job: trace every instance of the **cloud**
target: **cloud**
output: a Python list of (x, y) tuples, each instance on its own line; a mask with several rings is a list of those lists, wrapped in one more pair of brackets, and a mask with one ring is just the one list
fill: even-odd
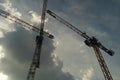
[(3, 37), (4, 37), (4, 35), (2, 31), (0, 31), (0, 38)]
[[(41, 21), (41, 16), (39, 16), (36, 12), (32, 11), (29, 11), (29, 14), (32, 16), (31, 21), (31, 22), (36, 23), (40, 23)], [(45, 22), (49, 21), (48, 20), (48, 18), (44, 20), (46, 21)]]
[[(1, 67), (0, 71), (2, 71), (9, 76), (9, 78), (13, 80), (17, 80), (26, 79), (27, 75), (30, 65), (34, 51), (35, 47), (35, 34), (33, 35), (27, 31), (17, 25), (16, 30), (15, 32), (10, 32), (5, 34), (5, 37), (0, 39), (0, 42), (3, 47), (5, 52), (4, 52), (7, 56), (2, 60)], [(72, 73), (67, 72), (63, 72), (62, 70), (63, 66), (63, 62), (56, 57), (55, 54), (53, 57), (53, 51), (55, 50), (55, 46), (53, 44), (54, 42), (48, 38), (46, 37), (45, 36), (43, 43), (42, 49), (40, 63), (41, 61), (40, 68), (41, 69), (37, 69), (36, 74), (36, 79), (53, 80), (74, 80), (74, 77), (70, 74)], [(14, 70), (16, 69), (17, 71)]]
[(41, 19), (41, 15), (40, 17), (36, 12), (32, 11), (29, 11), (29, 14), (32, 16), (31, 21), (32, 22), (40, 23)]
[[(54, 46), (53, 47), (54, 42), (46, 38), (45, 39), (43, 46), (41, 57), (41, 68), (37, 69), (36, 76), (37, 79), (50, 80), (50, 79), (54, 80), (58, 79), (65, 80), (74, 80), (74, 79), (78, 80), (87, 79), (89, 80), (94, 77), (92, 72), (94, 72), (95, 71), (90, 68), (90, 66), (97, 63), (95, 55), (90, 54), (94, 54), (90, 49), (86, 47), (82, 41), (83, 41), (81, 37), (77, 36), (71, 31), (66, 28), (62, 28), (65, 27), (65, 26), (58, 22), (58, 24), (55, 20), (51, 19), (52, 23), (53, 24), (49, 24), (50, 22), (48, 21), (46, 26), (44, 26), (54, 34), (56, 38), (56, 42)], [(0, 38), (0, 43), (4, 45), (5, 51), (6, 49), (5, 54), (7, 54), (7, 58), (4, 58), (4, 63), (2, 63), (2, 69), (0, 70), (4, 70), (5, 74), (9, 74), (11, 78), (11, 80), (18, 80), (25, 79), (27, 75), (28, 69), (30, 65), (32, 58), (32, 56), (34, 52), (35, 44), (34, 39), (35, 41), (35, 35), (28, 34), (30, 33), (26, 31), (23, 30), (25, 29), (17, 29), (18, 32), (10, 32), (9, 34), (3, 35), (7, 38)], [(55, 7), (58, 14), (60, 11), (61, 17), (65, 15), (67, 15), (68, 20), (74, 24), (79, 25), (80, 25), (78, 28), (87, 32), (88, 33), (92, 34), (97, 35), (105, 38), (101, 38), (99, 39), (105, 40), (108, 35), (108, 31), (105, 31), (110, 27), (105, 27), (105, 25), (100, 25), (102, 24), (109, 23), (106, 21), (105, 23), (101, 16), (105, 18), (107, 18), (100, 14), (105, 12), (100, 9), (105, 9), (107, 12), (108, 8), (112, 10), (114, 9), (110, 8), (111, 7), (105, 8), (104, 4), (98, 4), (99, 2), (98, 0), (97, 5), (93, 1), (95, 0), (89, 2), (88, 0), (86, 1), (82, 1), (76, 0), (79, 2), (75, 2), (70, 0), (71, 3), (68, 3), (71, 5), (66, 4), (68, 1), (64, 4), (63, 5), (63, 0), (60, 1), (56, 1), (54, 6), (51, 1), (52, 4), (48, 4), (53, 6), (52, 10), (54, 11)], [(32, 4), (32, 0), (28, 1), (21, 0), (22, 2), (20, 5), (17, 0), (15, 4), (19, 6), (19, 4), (22, 11), (24, 7), (24, 12), (26, 11), (27, 12), (31, 10), (31, 7), (33, 12), (29, 13), (32, 17), (30, 22), (37, 23), (38, 23), (40, 17), (37, 13), (37, 10), (39, 10), (39, 7), (33, 3)], [(100, 80), (101, 78), (101, 73), (98, 73)], [(80, 70), (84, 71), (84, 73), (80, 74)], [(115, 75), (117, 78), (119, 80), (119, 76), (120, 75)], [(117, 26), (114, 32), (119, 29)], [(117, 73), (119, 69), (119, 66), (116, 70)], [(115, 34), (119, 40), (118, 34)], [(118, 57), (117, 61), (119, 61), (119, 55), (116, 57)], [(35, 3), (39, 5), (40, 6), (37, 1)], [(104, 7), (100, 7), (100, 5), (104, 6)], [(105, 15), (112, 13), (110, 12)], [(111, 19), (111, 24), (112, 22), (112, 17)], [(110, 35), (109, 36), (113, 37), (114, 36)], [(15, 69), (19, 71), (14, 71)], [(61, 8), (65, 8), (66, 9), (61, 9)], [(99, 34), (102, 33), (102, 36)], [(93, 61), (93, 64), (90, 63)], [(25, 6), (22, 4), (26, 4)], [(108, 15), (108, 19), (109, 21), (109, 17)], [(91, 27), (90, 29), (87, 27)], [(52, 56), (53, 54), (54, 52), (54, 56)], [(95, 70), (97, 70), (98, 66)], [(109, 33), (114, 34), (110, 32), (109, 32)], [(112, 69), (114, 70), (113, 66)], [(60, 7), (59, 8), (59, 9), (56, 8)], [(115, 64), (114, 66), (117, 64), (113, 63)], [(114, 74), (114, 73), (115, 72), (111, 73)], [(62, 4), (63, 6), (60, 5)], [(18, 24), (17, 27), (18, 28)]]
[[(114, 4), (112, 0), (111, 1), (105, 0), (99, 0), (101, 1), (95, 0), (90, 1), (88, 0), (80, 0), (72, 1), (70, 0), (63, 4), (62, 2), (66, 0), (61, 0), (61, 3), (56, 1), (54, 6), (50, 1), (51, 4), (48, 4), (53, 6), (52, 9), (50, 8), (52, 11), (56, 11), (56, 13), (61, 14), (59, 15), (65, 19), (67, 18), (62, 15), (67, 15), (67, 17), (68, 21), (72, 23), (77, 25), (77, 27), (83, 31), (87, 31), (86, 32), (88, 35), (97, 36), (101, 42), (102, 39), (103, 43), (102, 41), (101, 43), (110, 45), (114, 48), (113, 44), (109, 44), (108, 41), (109, 41), (113, 38), (114, 40), (111, 41), (113, 41), (119, 44), (119, 22), (120, 20), (118, 19), (119, 17), (119, 10), (120, 6), (116, 6), (116, 4)], [(81, 42), (82, 41), (78, 41), (82, 38), (78, 39), (79, 37), (78, 35), (76, 39), (75, 36), (72, 32), (68, 31), (68, 29), (64, 28), (65, 26), (58, 22), (53, 19), (50, 20), (54, 22), (48, 25), (53, 27), (54, 28), (53, 32), (57, 37), (58, 38), (57, 41), (59, 40), (59, 46), (58, 44), (56, 51), (55, 49), (55, 53), (57, 53), (59, 57), (63, 62), (64, 66), (64, 70), (68, 71), (73, 74), (79, 76), (80, 76), (77, 70), (84, 68), (83, 70), (84, 70), (88, 69), (90, 65), (93, 66), (93, 64), (97, 64), (98, 65), (97, 67), (95, 70), (100, 74), (98, 74), (100, 79), (103, 77), (99, 70), (98, 72), (97, 69), (98, 68), (100, 68), (96, 60), (96, 56), (95, 56), (93, 51), (89, 50), (90, 49), (86, 47), (82, 48), (77, 45), (79, 44), (80, 46)], [(110, 60), (107, 64), (111, 64), (112, 69), (114, 69), (113, 64), (111, 63), (115, 63)], [(107, 63), (107, 59), (111, 59), (107, 54), (108, 57), (106, 58), (105, 59)], [(116, 62), (116, 60), (113, 56), (112, 59), (113, 61), (113, 58)], [(83, 79), (89, 79), (88, 76), (85, 78)], [(88, 72), (86, 71), (85, 75), (90, 75), (86, 73)], [(119, 62), (119, 58), (117, 58), (117, 62), (118, 60)], [(114, 39), (115, 35), (116, 37), (116, 39)], [(120, 51), (118, 51), (118, 55), (119, 53)], [(75, 66), (74, 68), (71, 66)], [(93, 76), (91, 77), (95, 77), (95, 78), (97, 77)], [(61, 6), (61, 5), (62, 4), (64, 6)], [(113, 27), (116, 26), (117, 24), (117, 27)], [(62, 14), (59, 13), (61, 12)], [(63, 29), (60, 28), (62, 27)], [(119, 50), (119, 45), (118, 48)], [(84, 54), (81, 53), (83, 52)], [(82, 75), (81, 78), (83, 77)], [(112, 23), (112, 27), (111, 25)], [(76, 67), (77, 65), (77, 69)], [(118, 68), (117, 70), (119, 70)], [(108, 19), (105, 19), (106, 18)], [(117, 42), (116, 41), (117, 39)], [(82, 50), (84, 51), (81, 51)], [(116, 65), (117, 67), (117, 64)], [(76, 76), (75, 77), (76, 79)]]
[(8, 80), (8, 76), (4, 74), (1, 72), (0, 73), (0, 79), (3, 80)]
[(89, 68), (85, 73), (82, 78), (82, 80), (90, 80), (91, 76), (92, 77), (94, 69), (93, 71), (93, 68)]
[(1, 62), (1, 58), (2, 60), (5, 56), (5, 54), (4, 54), (2, 46), (0, 46), (0, 64)]
[(5, 0), (5, 2), (4, 3), (0, 3), (1, 6), (7, 11), (8, 11), (13, 15), (19, 18), (23, 15), (17, 10), (17, 8), (12, 7), (12, 5), (11, 0)]
[[(8, 19), (3, 20), (1, 19), (0, 25), (1, 23), (0, 28), (0, 37), (4, 37), (4, 36), (7, 32), (11, 32), (15, 31), (15, 27), (14, 26), (13, 28), (13, 24), (10, 23), (14, 23), (14, 22)], [(18, 8), (14, 8), (13, 9), (12, 4), (10, 0), (5, 0), (5, 2), (4, 3), (0, 3), (0, 7), (1, 5), (5, 10), (10, 12), (11, 14), (20, 18), (22, 15), (17, 9)], [(8, 18), (12, 18), (10, 17), (8, 16)], [(7, 24), (6, 25), (6, 23), (7, 23)], [(12, 26), (11, 26), (11, 25), (12, 25)]]
[[(6, 22), (3, 18), (3, 20), (1, 20), (0, 25), (1, 23), (0, 28), (0, 38), (4, 37), (7, 32), (11, 32), (15, 31), (15, 27), (13, 26), (12, 25), (12, 24), (7, 21)], [(6, 24), (7, 23), (9, 24)]]
[[(92, 53), (82, 41), (80, 36), (77, 36), (76, 38), (76, 34), (62, 25), (58, 24), (60, 25), (56, 25), (57, 23), (55, 22), (53, 23), (51, 23), (51, 26), (50, 24), (48, 25), (53, 27), (55, 31), (55, 33), (53, 32), (57, 37), (55, 39), (55, 44), (56, 48), (54, 52), (60, 59), (62, 62), (63, 60), (63, 64), (64, 64), (62, 69), (64, 73), (65, 72), (68, 72), (72, 74), (75, 78), (75, 80), (78, 79), (78, 80), (82, 80), (82, 75), (84, 74), (80, 74), (79, 70), (81, 69), (85, 70), (88, 69), (91, 64), (91, 59), (90, 61), (91, 55), (89, 54), (93, 54)], [(79, 37), (80, 39), (77, 38)]]

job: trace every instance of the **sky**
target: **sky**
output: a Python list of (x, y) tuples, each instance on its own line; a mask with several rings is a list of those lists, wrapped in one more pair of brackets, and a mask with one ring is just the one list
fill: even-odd
[[(51, 40), (51, 39), (45, 36), (44, 37), (41, 54), (40, 65), (40, 69), (37, 69), (35, 77), (35, 80), (105, 80), (94, 52), (92, 48), (85, 45), (84, 42), (85, 39), (80, 36), (70, 29), (63, 24), (56, 20), (52, 17), (50, 15), (46, 14), (45, 30), (54, 35), (55, 39)], [(48, 0), (47, 8), (77, 27), (79, 29), (82, 31), (87, 33), (87, 35), (91, 36), (95, 36), (102, 44), (108, 48), (113, 50), (115, 52), (114, 56), (109, 56), (108, 54), (101, 50), (101, 52), (105, 60), (111, 74), (114, 80), (120, 80), (120, 52), (120, 37), (119, 39), (120, 31), (120, 0)], [(32, 57), (35, 49), (35, 39), (36, 35), (39, 35), (37, 33), (28, 29), (23, 26), (2, 17), (0, 17), (0, 80), (26, 80), (29, 68), (32, 61)], [(0, 0), (0, 9), (4, 10), (21, 19), (39, 28), (40, 24), (41, 15), (43, 0)]]

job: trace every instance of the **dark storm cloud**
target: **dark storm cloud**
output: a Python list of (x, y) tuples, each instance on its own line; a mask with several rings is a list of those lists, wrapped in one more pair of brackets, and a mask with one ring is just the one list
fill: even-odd
[[(10, 32), (5, 34), (5, 37), (0, 39), (0, 46), (1, 44), (4, 48), (4, 53), (6, 53), (6, 58), (2, 60), (2, 68), (1, 70), (7, 74), (11, 79), (12, 80), (17, 80), (26, 79), (28, 70), (31, 62), (33, 53), (34, 53), (35, 45), (35, 34), (26, 30), (20, 26), (18, 25), (14, 25), (17, 26), (15, 32)], [(74, 77), (69, 73), (65, 73), (62, 71), (63, 63), (59, 60), (57, 58), (57, 63), (58, 65), (56, 66), (54, 61), (53, 60), (54, 57), (50, 55), (53, 53), (53, 52), (55, 48), (53, 45), (53, 41), (46, 37), (44, 39), (42, 51), (41, 56), (41, 61), (40, 72), (38, 72), (37, 77), (38, 75), (37, 79), (52, 80), (74, 80)]]
[(28, 70), (27, 69), (26, 67), (31, 60), (33, 52), (34, 46), (34, 44), (33, 35), (29, 32), (22, 28), (20, 27), (22, 26), (14, 25), (17, 26), (16, 29), (16, 31), (14, 32), (10, 32), (5, 34), (5, 37), (0, 39), (0, 46), (1, 44), (4, 48), (4, 53), (6, 54), (6, 58), (2, 60), (2, 67), (1, 71), (5, 72), (11, 79), (12, 80), (18, 80), (23, 79), (27, 76), (24, 75), (26, 75)]
[(23, 28), (19, 28), (22, 26), (14, 25), (19, 27), (15, 28), (18, 30), (14, 32), (10, 32), (6, 34), (5, 33), (5, 37), (1, 39), (0, 38), (1, 43), (6, 50), (5, 53), (8, 53), (19, 61), (22, 62), (24, 62), (26, 58), (28, 59), (32, 56), (26, 56), (29, 54), (32, 52), (33, 52), (34, 42), (33, 38), (32, 33), (31, 33)]
[[(2, 58), (2, 65), (0, 70), (6, 74), (8, 75), (10, 80), (21, 80), (26, 79), (29, 67), (30, 67), (30, 65), (34, 51), (35, 47), (35, 38), (36, 34), (28, 31), (23, 28), (21, 28), (21, 26), (17, 24), (15, 24), (16, 28), (16, 31), (14, 32), (10, 32), (5, 34), (5, 37), (1, 38), (0, 41), (0, 45), (2, 45), (4, 49), (4, 54), (5, 52), (6, 56), (3, 60)], [(74, 80), (74, 78), (70, 73), (66, 73), (62, 71), (63, 63), (59, 60), (57, 60), (57, 64), (59, 65), (55, 65), (55, 62), (53, 60), (54, 57), (50, 55), (53, 53), (53, 52), (55, 48), (53, 45), (53, 41), (46, 37), (44, 39), (42, 51), (41, 56), (41, 64), (40, 73), (38, 69), (37, 79), (52, 80), (70, 80)], [(40, 10), (37, 6), (39, 5), (37, 1), (32, 3), (30, 2), (32, 1), (19, 1), (19, 4), (21, 4), (22, 5), (17, 5), (18, 3), (18, 0), (17, 2), (13, 0), (12, 1), (12, 7), (16, 7), (22, 14), (25, 14), (29, 12), (27, 11), (35, 10), (39, 12)], [(26, 15), (22, 15), (23, 18)], [(28, 19), (24, 19), (26, 20), (30, 21)], [(31, 6), (32, 5), (34, 6)]]

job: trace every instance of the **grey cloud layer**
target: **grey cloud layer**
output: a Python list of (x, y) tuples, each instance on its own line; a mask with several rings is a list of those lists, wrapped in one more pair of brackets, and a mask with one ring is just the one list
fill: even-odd
[[(115, 2), (118, 0), (90, 0), (92, 1), (86, 0), (74, 0), (76, 1), (70, 0), (48, 0), (48, 8), (54, 11), (64, 18), (76, 25), (80, 30), (85, 31), (90, 35), (94, 35), (98, 37), (105, 45), (107, 45), (116, 50), (117, 53), (116, 53), (114, 57), (110, 57), (104, 53), (103, 54), (107, 63), (108, 63), (111, 72), (116, 80), (119, 80), (119, 75), (116, 73), (120, 73), (119, 69), (120, 65), (119, 58), (120, 57), (119, 52), (119, 42), (119, 33), (120, 35), (119, 28), (119, 23), (120, 19), (119, 10), (120, 8), (119, 3)], [(38, 74), (36, 75), (38, 79), (48, 80), (73, 80), (78, 77), (79, 80), (85, 80), (84, 76), (87, 71), (87, 68), (89, 71), (89, 67), (93, 67), (91, 64), (92, 60), (95, 67), (96, 66), (93, 71), (93, 75), (91, 79), (89, 77), (88, 80), (96, 80), (96, 73), (100, 76), (97, 78), (101, 78), (102, 74), (97, 68), (100, 68), (96, 60), (95, 55), (90, 55), (94, 53), (92, 51), (86, 47), (79, 47), (79, 44), (81, 44), (81, 40), (82, 38), (78, 36), (68, 29), (66, 28), (62, 28), (66, 26), (64, 26), (60, 23), (52, 19), (48, 15), (46, 16), (50, 18), (50, 20), (45, 27), (49, 29), (53, 33), (54, 33), (56, 38), (61, 42), (62, 42), (60, 46), (57, 46), (60, 49), (56, 49), (53, 45), (53, 41), (47, 38), (45, 38), (41, 59), (41, 69), (37, 72)], [(0, 43), (2, 44), (5, 49), (5, 53), (8, 54), (7, 58), (3, 59), (3, 67), (2, 71), (11, 76), (11, 80), (18, 80), (25, 79), (27, 75), (28, 68), (31, 61), (33, 52), (34, 52), (35, 45), (34, 38), (35, 40), (35, 35), (33, 32), (32, 34), (25, 30), (20, 28), (22, 26), (14, 25), (17, 26), (17, 31), (15, 32), (10, 33), (6, 34), (4, 38), (0, 39)], [(42, 1), (41, 0), (37, 1), (27, 0), (11, 0), (13, 4), (14, 7), (17, 7), (18, 11), (19, 11), (23, 14), (22, 18), (27, 21), (30, 22), (29, 18), (31, 18), (32, 17), (28, 16), (28, 12), (32, 10), (40, 14), (41, 10), (41, 6)], [(50, 55), (56, 51), (55, 54), (57, 54), (60, 59), (57, 60), (58, 64), (58, 66), (56, 66), (54, 61), (52, 60), (55, 58)], [(62, 69), (65, 69), (68, 68), (70, 73), (64, 72), (63, 73)], [(74, 76), (74, 77), (71, 75), (71, 72)], [(82, 72), (78, 71), (81, 70)], [(81, 51), (83, 50), (84, 52)]]

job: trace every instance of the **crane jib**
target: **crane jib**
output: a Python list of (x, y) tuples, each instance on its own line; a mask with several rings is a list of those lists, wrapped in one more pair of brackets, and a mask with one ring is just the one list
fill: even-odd
[[(0, 9), (0, 14), (1, 16), (10, 20), (18, 23), (24, 26), (24, 27), (29, 29), (38, 33), (40, 32), (40, 29), (24, 21), (20, 19), (15, 16), (14, 16), (9, 13), (5, 11)], [(54, 39), (54, 36), (51, 34), (45, 31), (43, 31), (45, 35), (52, 39)]]
[(71, 24), (69, 23), (65, 20), (54, 13), (52, 11), (48, 10), (47, 9), (47, 13), (59, 21), (64, 24), (71, 29), (86, 39), (87, 39), (91, 38), (85, 34), (87, 33), (81, 31), (75, 27)]
[[(89, 46), (92, 46), (93, 41), (99, 48), (100, 48), (111, 56), (115, 55), (114, 54), (114, 51), (111, 50), (106, 48), (107, 47), (105, 47), (99, 42), (98, 41), (95, 37), (90, 37), (84, 32), (83, 32), (76, 27), (71, 24), (62, 18), (58, 16), (58, 15), (53, 12), (49, 10), (47, 10), (47, 13), (56, 19), (60, 22), (67, 26), (69, 28), (76, 32), (76, 33), (80, 35), (84, 38), (85, 38), (85, 44)], [(96, 41), (98, 42), (95, 42)]]
[(41, 21), (40, 30), (40, 35), (43, 35), (44, 25), (46, 12), (47, 2), (47, 0), (44, 0), (43, 4), (42, 13)]

